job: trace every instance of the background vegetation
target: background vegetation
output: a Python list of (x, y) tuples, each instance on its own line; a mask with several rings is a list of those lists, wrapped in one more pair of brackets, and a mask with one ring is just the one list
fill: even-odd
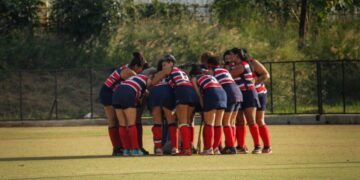
[[(307, 6), (305, 45), (299, 48), (299, 20), (302, 0), (277, 0), (269, 1), (247, 0), (236, 1), (216, 0), (209, 6), (210, 12), (207, 16), (203, 17), (196, 13), (199, 7), (173, 3), (169, 4), (155, 1), (151, 4), (138, 4), (130, 0), (55, 0), (48, 10), (44, 9), (45, 3), (41, 0), (19, 0), (14, 1), (0, 0), (0, 89), (2, 102), (0, 106), (4, 111), (0, 113), (2, 117), (12, 117), (19, 112), (19, 87), (25, 92), (32, 90), (33, 94), (23, 94), (24, 110), (29, 118), (34, 117), (48, 118), (50, 108), (53, 104), (55, 91), (54, 85), (55, 77), (54, 72), (33, 73), (33, 69), (58, 70), (58, 91), (63, 94), (61, 117), (81, 117), (89, 111), (89, 88), (93, 87), (94, 102), (96, 102), (98, 90), (109, 69), (129, 61), (132, 51), (140, 51), (152, 64), (166, 53), (173, 53), (181, 63), (192, 63), (197, 62), (201, 53), (210, 50), (221, 56), (224, 50), (234, 47), (246, 47), (252, 56), (264, 62), (270, 61), (274, 62), (304, 60), (327, 60), (360, 59), (360, 39), (359, 2), (351, 0), (328, 0), (308, 1)], [(298, 103), (302, 105), (302, 112), (317, 112), (316, 71), (314, 64), (305, 64), (296, 66)], [(281, 112), (293, 112), (293, 86), (288, 74), (292, 74), (292, 65), (283, 65), (273, 66), (273, 72), (274, 104)], [(323, 96), (330, 108), (334, 106), (339, 107), (335, 112), (342, 112), (342, 90), (338, 89), (342, 85), (341, 70), (341, 63), (323, 66)], [(360, 63), (346, 64), (346, 79), (345, 88), (347, 103), (351, 102), (356, 108), (360, 101), (360, 97), (356, 92), (360, 89), (360, 85), (351, 83), (358, 81), (360, 77), (351, 75), (360, 71)], [(29, 70), (22, 75), (24, 82), (19, 85), (19, 74), (13, 70)], [(93, 68), (93, 84), (89, 84), (89, 68)], [(66, 71), (67, 75), (63, 74), (63, 69), (75, 69)], [(95, 106), (96, 111), (102, 108)], [(35, 104), (40, 99), (44, 101)]]

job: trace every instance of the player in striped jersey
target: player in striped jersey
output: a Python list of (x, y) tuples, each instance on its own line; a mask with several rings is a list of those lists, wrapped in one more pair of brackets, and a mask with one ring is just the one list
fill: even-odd
[(255, 89), (253, 73), (251, 69), (248, 61), (249, 57), (244, 49), (234, 48), (231, 51), (232, 62), (236, 64), (233, 70), (231, 70), (231, 74), (238, 86), (242, 92), (244, 100), (241, 105), (241, 109), (238, 114), (237, 119), (237, 127), (236, 125), (237, 133), (236, 131), (238, 146), (238, 153), (247, 153), (247, 149), (245, 145), (246, 128), (246, 124), (248, 124), (251, 134), (253, 138), (254, 146), (253, 154), (261, 154), (261, 146), (259, 140), (259, 131), (258, 127), (256, 123), (256, 109), (259, 105), (258, 100), (258, 95)]
[(265, 81), (270, 78), (270, 76), (267, 70), (262, 63), (259, 62), (259, 61), (252, 58), (249, 58), (249, 63), (252, 68), (254, 72), (255, 80), (255, 87), (258, 94), (260, 105), (257, 109), (256, 114), (256, 122), (259, 127), (259, 133), (264, 145), (262, 151), (262, 153), (272, 153), (272, 149), (271, 148), (269, 131), (267, 126), (265, 122), (266, 100), (267, 98), (267, 90), (265, 86), (264, 81)]
[(139, 146), (137, 129), (136, 125), (137, 113), (137, 107), (140, 102), (142, 97), (145, 93), (148, 82), (148, 77), (142, 74), (138, 74), (127, 79), (123, 81), (115, 91), (113, 97), (113, 105), (116, 111), (116, 114), (119, 121), (120, 129), (119, 127), (120, 138), (124, 148), (123, 153), (124, 156), (128, 156), (130, 155), (135, 156), (139, 156), (143, 155), (143, 153)]
[(203, 112), (204, 120), (205, 124), (203, 133), (204, 145), (204, 151), (200, 154), (206, 155), (210, 155), (214, 154), (213, 147), (218, 148), (221, 141), (221, 136), (217, 135), (216, 137), (214, 134), (214, 124), (221, 124), (224, 113), (224, 108), (225, 110), (227, 104), (227, 100), (226, 93), (219, 82), (217, 81), (215, 77), (211, 75), (207, 75), (203, 74), (200, 66), (194, 65), (189, 73), (192, 77), (191, 81), (195, 90), (198, 95)]
[[(165, 77), (159, 82), (151, 87), (150, 89), (148, 101), (148, 107), (152, 115), (154, 123), (152, 129), (154, 144), (154, 155), (163, 155), (162, 142), (162, 134), (163, 129), (162, 118), (162, 114), (164, 114), (168, 124), (172, 124), (175, 123), (175, 116), (173, 111), (175, 108), (175, 96), (173, 90), (171, 86), (171, 80), (169, 77)], [(158, 63), (157, 68), (157, 72), (162, 71), (162, 65), (165, 59), (161, 59)]]
[[(228, 70), (220, 67), (219, 61), (217, 57), (212, 56), (207, 59), (207, 66), (210, 70), (209, 71), (211, 75), (212, 73), (222, 86), (226, 93), (227, 97), (227, 108), (226, 108), (222, 123), (223, 129), (225, 136), (225, 147), (222, 151), (223, 154), (236, 154), (235, 143), (235, 126), (233, 126), (235, 123), (237, 114), (240, 107), (240, 103), (243, 99), (241, 91), (240, 91)], [(216, 130), (221, 134), (221, 123)]]
[[(178, 155), (192, 155), (191, 146), (191, 131), (189, 125), (192, 122), (190, 121), (195, 105), (197, 104), (198, 100), (197, 96), (187, 75), (187, 74), (180, 69), (174, 66), (176, 60), (173, 55), (166, 55), (164, 58), (165, 60), (163, 64), (163, 70), (156, 74), (151, 84), (154, 85), (161, 81), (161, 79), (165, 78), (166, 76), (170, 77), (173, 84), (175, 93), (176, 115), (178, 119), (179, 128), (181, 133), (183, 149)], [(169, 124), (169, 129), (172, 146), (172, 154), (177, 154), (178, 148), (177, 143), (178, 139), (177, 132), (177, 128), (176, 124)]]
[(108, 76), (101, 89), (99, 95), (101, 104), (104, 106), (105, 114), (107, 118), (108, 124), (108, 132), (113, 148), (112, 156), (122, 155), (122, 146), (119, 135), (119, 130), (118, 121), (115, 114), (115, 111), (112, 105), (112, 97), (114, 91), (120, 83), (129, 77), (130, 77), (142, 71), (142, 67), (138, 65), (138, 62), (144, 61), (140, 53), (136, 52), (133, 54), (133, 58), (130, 64), (123, 65), (114, 71)]

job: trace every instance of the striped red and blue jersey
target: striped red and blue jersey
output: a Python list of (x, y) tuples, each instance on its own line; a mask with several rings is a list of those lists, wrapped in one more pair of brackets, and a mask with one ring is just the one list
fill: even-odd
[(209, 88), (216, 87), (222, 87), (220, 83), (218, 82), (214, 76), (208, 75), (198, 75), (197, 77), (196, 75), (197, 82), (202, 90), (205, 90)]
[(254, 76), (251, 69), (250, 64), (246, 61), (241, 61), (241, 63), (244, 67), (244, 72), (238, 77), (234, 78), (234, 79), (236, 83), (240, 89), (240, 90), (244, 91), (249, 90), (254, 90), (255, 88), (255, 86), (253, 82), (254, 78)]
[(267, 90), (264, 83), (260, 83), (255, 85), (256, 90), (258, 93), (259, 94), (263, 94), (261, 93), (266, 94), (267, 92)]
[(155, 86), (170, 85), (171, 87), (172, 83), (171, 80), (169, 76), (166, 77), (161, 80), (161, 81), (154, 85)]
[(229, 83), (235, 83), (235, 82), (228, 70), (224, 69), (225, 68), (215, 67), (214, 70), (214, 76), (218, 81), (221, 85)]
[(118, 84), (122, 81), (125, 80), (121, 78), (121, 71), (129, 67), (128, 66), (127, 64), (125, 65), (123, 65), (118, 68), (111, 73), (105, 81), (104, 84), (105, 86), (112, 89)]
[(121, 84), (121, 86), (129, 86), (133, 89), (134, 89), (138, 97), (142, 96), (142, 95), (145, 91), (147, 84), (148, 77), (147, 76), (142, 74), (137, 74), (139, 75), (132, 76), (126, 80), (124, 80)]
[(170, 75), (169, 75), (173, 82), (175, 87), (178, 86), (192, 86), (192, 85), (187, 74), (180, 69), (176, 67), (174, 67), (171, 72)]
[[(267, 92), (267, 90), (265, 85), (262, 81), (262, 83), (255, 84), (255, 88), (258, 93), (259, 94), (263, 94), (261, 93), (266, 94)], [(254, 74), (253, 72), (254, 77), (260, 76), (258, 74), (254, 72)]]

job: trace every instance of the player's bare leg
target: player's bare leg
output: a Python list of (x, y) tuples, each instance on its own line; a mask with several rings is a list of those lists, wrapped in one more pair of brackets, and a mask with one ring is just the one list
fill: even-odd
[(153, 137), (154, 145), (154, 154), (157, 155), (163, 155), (162, 146), (162, 108), (159, 106), (157, 106), (152, 108), (152, 115), (154, 123), (154, 124), (152, 128)]
[(181, 134), (182, 138), (183, 150), (180, 154), (181, 155), (192, 155), (190, 143), (190, 135), (189, 120), (190, 106), (185, 104), (178, 104), (176, 107), (176, 116), (178, 117), (178, 121), (179, 127)]
[(259, 133), (261, 138), (263, 142), (264, 148), (263, 146), (262, 153), (272, 153), (272, 149), (271, 147), (269, 131), (264, 119), (265, 115), (265, 111), (256, 111), (256, 122), (259, 128)]
[(135, 156), (139, 156), (143, 155), (143, 153), (140, 148), (138, 141), (138, 136), (136, 124), (137, 116), (137, 109), (135, 108), (128, 108), (124, 110), (125, 116), (128, 129), (128, 133), (130, 141), (131, 147), (131, 155)]
[(260, 154), (261, 152), (261, 148), (259, 138), (259, 131), (258, 127), (256, 123), (256, 108), (254, 107), (250, 107), (252, 108), (246, 108), (244, 112), (245, 118), (250, 130), (250, 132), (252, 136), (254, 144), (254, 150), (251, 152), (254, 154)]

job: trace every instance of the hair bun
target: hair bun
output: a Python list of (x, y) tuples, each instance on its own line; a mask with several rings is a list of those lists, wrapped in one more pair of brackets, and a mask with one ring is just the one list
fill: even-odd
[(133, 52), (132, 54), (134, 58), (143, 59), (142, 55), (138, 52)]

